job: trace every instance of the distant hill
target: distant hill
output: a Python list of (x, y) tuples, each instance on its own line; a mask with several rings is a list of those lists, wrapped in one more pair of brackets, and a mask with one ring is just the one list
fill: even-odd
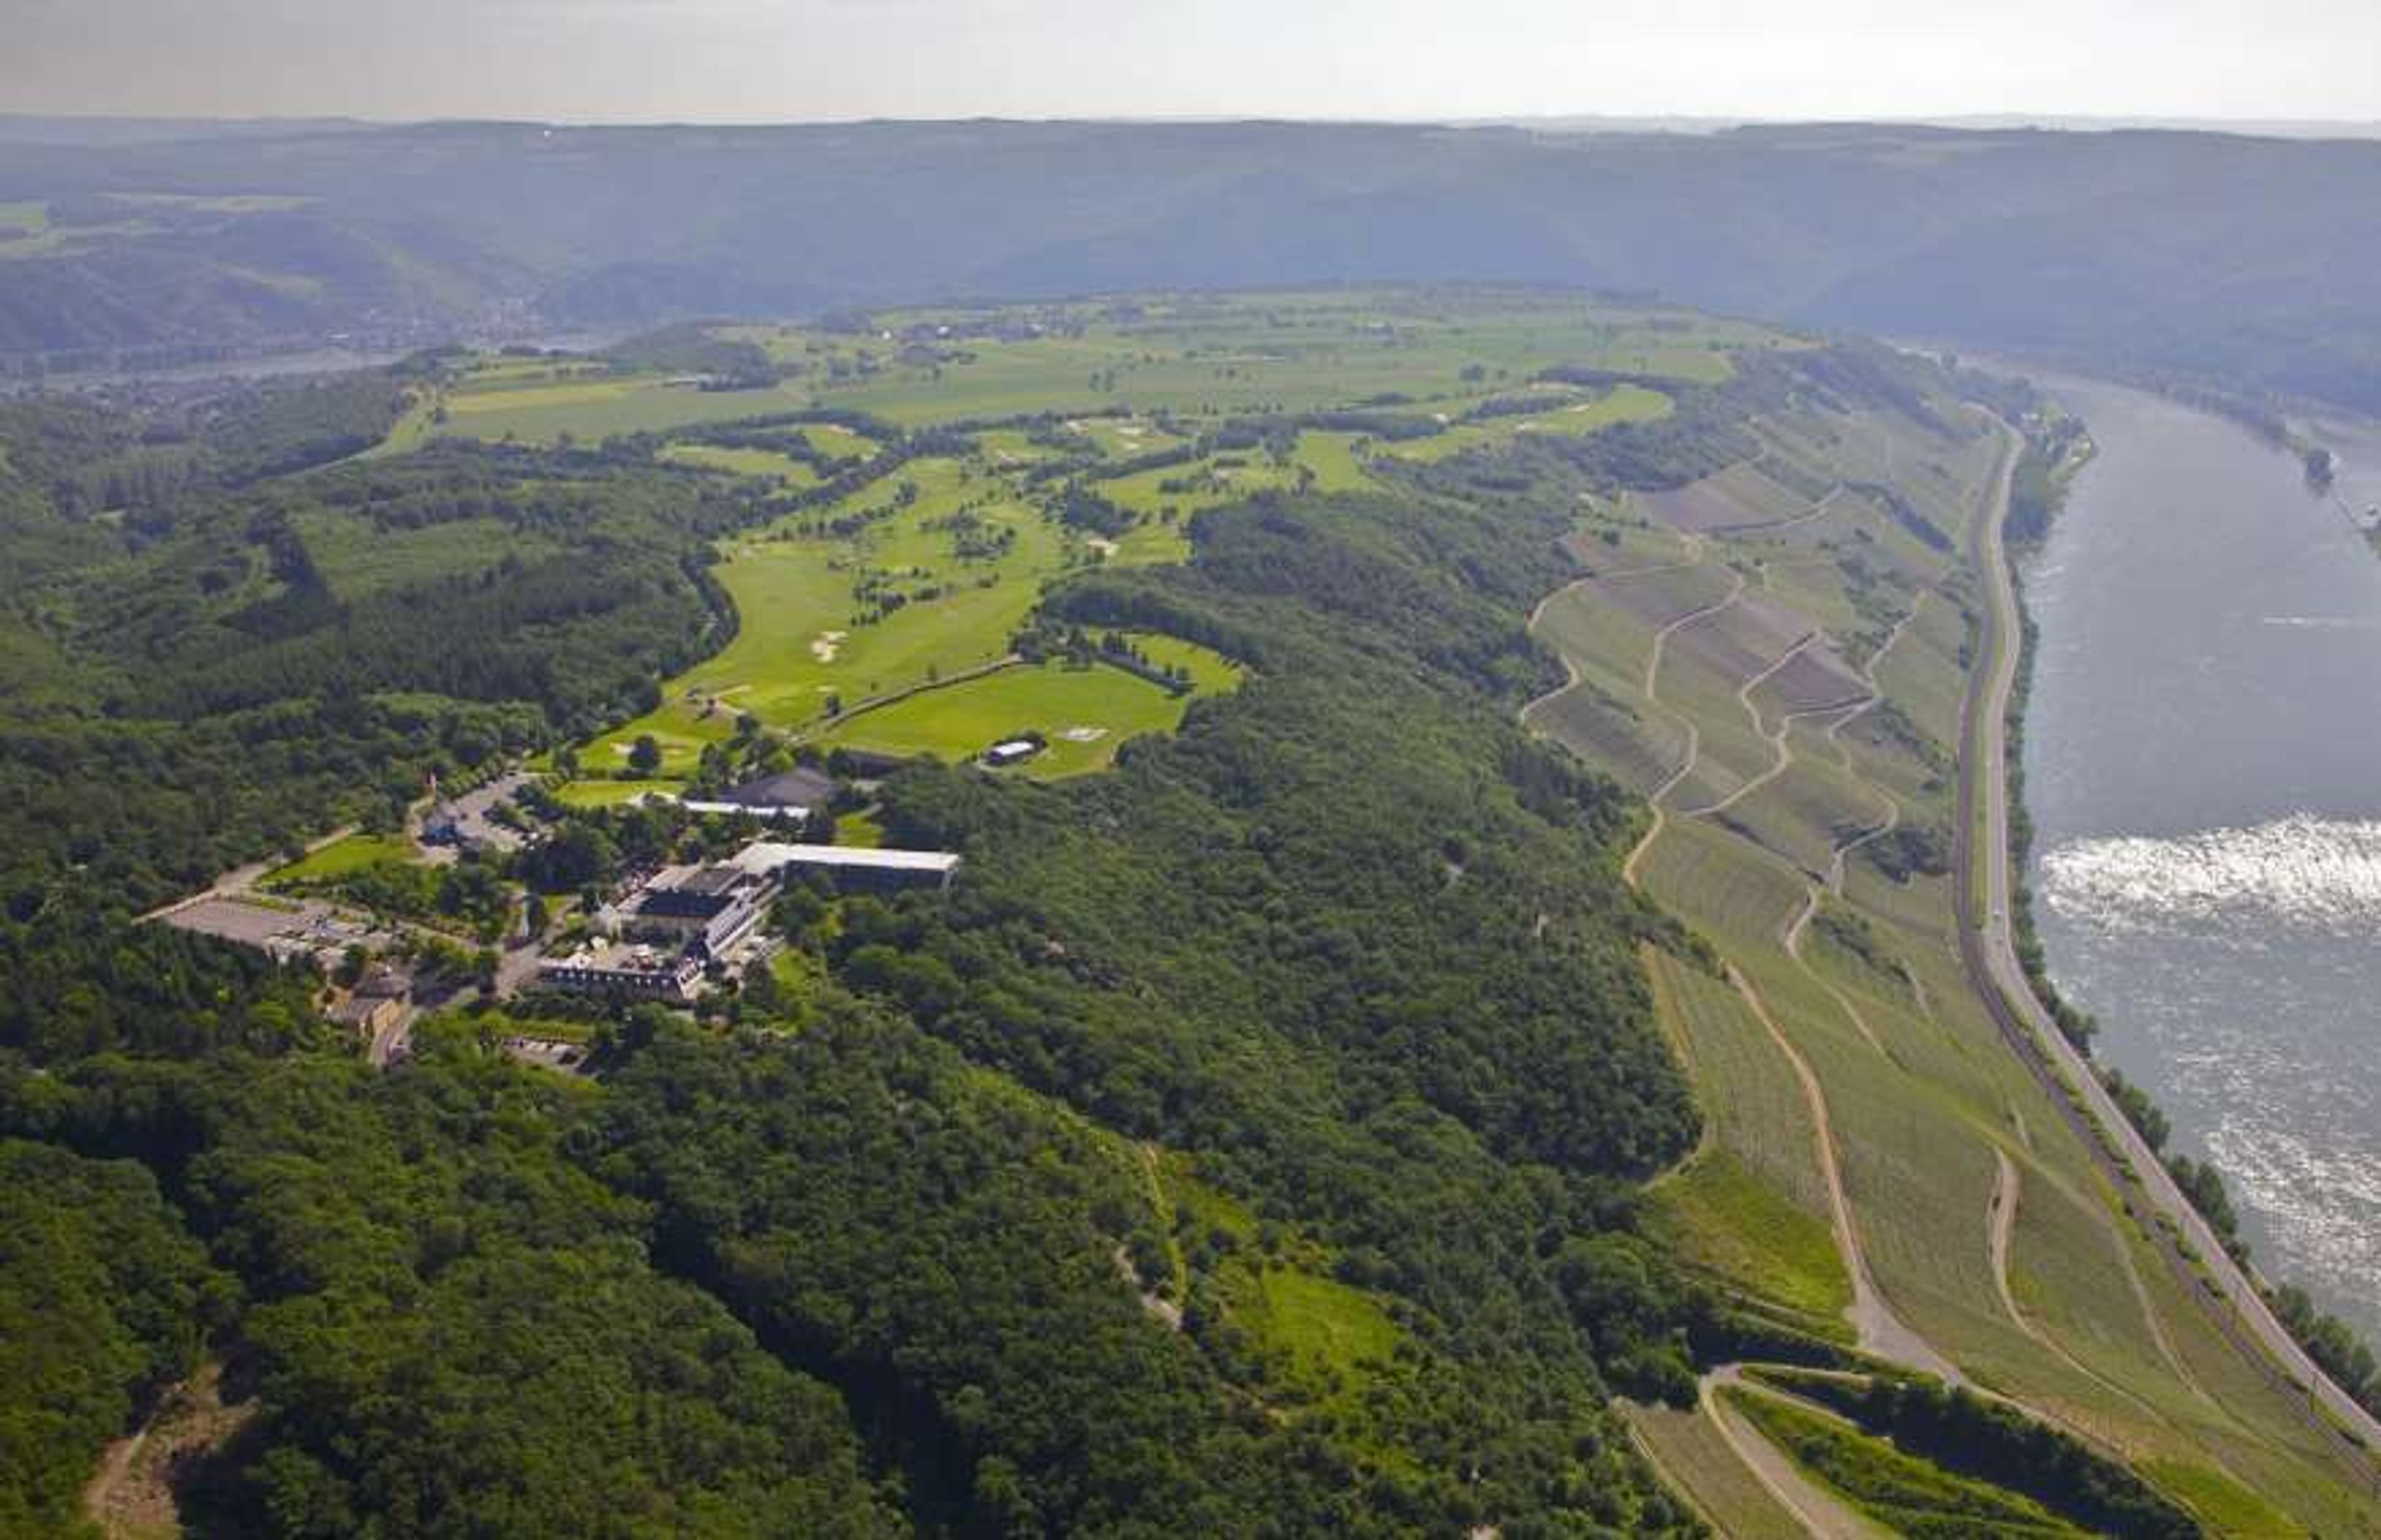
[(697, 313), (788, 312), (954, 296), (1032, 297), (1099, 288), (1464, 278), (1653, 290), (1705, 307), (2063, 358), (2136, 374), (2168, 374), (2381, 409), (2381, 143), (2169, 131), (1823, 126), (1615, 134), (1537, 126), (912, 123), (774, 128), (552, 128), (531, 124), (192, 126), (193, 137), (34, 130), (19, 119), (0, 132), (1, 355), (318, 340), (336, 332), (418, 342), (490, 325), (617, 325)]

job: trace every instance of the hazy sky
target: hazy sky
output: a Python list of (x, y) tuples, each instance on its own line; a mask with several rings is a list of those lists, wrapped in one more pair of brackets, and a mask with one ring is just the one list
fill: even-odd
[(2022, 113), (2381, 119), (2381, 0), (0, 0), (0, 111), (222, 115), (274, 114), (759, 121), (873, 116), (1235, 116), (1422, 117), (1577, 114), (1818, 116)]

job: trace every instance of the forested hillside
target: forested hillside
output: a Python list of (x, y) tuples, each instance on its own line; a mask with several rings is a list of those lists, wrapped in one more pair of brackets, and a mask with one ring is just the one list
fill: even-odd
[[(1552, 677), (1522, 627), (1530, 602), (1563, 577), (1561, 502), (1476, 487), (1262, 501), (1200, 516), (1190, 566), (1080, 580), (1046, 602), (1053, 624), (1145, 613), (1233, 653), (1255, 675), (1102, 776), (1048, 788), (924, 766), (887, 787), (888, 835), (957, 843), (981, 872), (949, 899), (856, 900), (785, 921), (824, 970), (814, 987), (726, 1033), (648, 1015), (620, 1022), (604, 1079), (573, 1085), (490, 1055), (486, 1024), (424, 1028), (410, 1063), (377, 1075), (311, 1026), (307, 986), (240, 954), (123, 919), (171, 886), (402, 791), (408, 776), (574, 731), (621, 710), (715, 623), (685, 554), (747, 514), (747, 490), (613, 454), (457, 447), (298, 471), (241, 487), (205, 439), (44, 401), (8, 420), (18, 539), (71, 558), (25, 571), (10, 591), (12, 767), (9, 1000), (0, 1024), (0, 1131), (62, 1173), (26, 1216), (48, 1273), (10, 1270), (32, 1338), (71, 1329), (95, 1350), (26, 1366), (11, 1394), (77, 1414), (0, 1422), (23, 1510), (60, 1517), (104, 1441), (179, 1375), (215, 1363), (246, 1420), (183, 1490), (183, 1520), (204, 1533), (1212, 1533), (1688, 1530), (1605, 1409), (1612, 1387), (1675, 1394), (1712, 1303), (1633, 1232), (1630, 1186), (1692, 1144), (1698, 1118), (1653, 1024), (1631, 946), (1672, 932), (1617, 886), (1611, 850), (1631, 824), (1620, 794), (1522, 735), (1513, 712)], [(460, 521), (480, 568), (427, 584), (391, 556)], [(61, 1228), (147, 1225), (95, 1274)], [(553, 569), (584, 576), (553, 626), (520, 625)], [(1742, 412), (1751, 385), (1703, 409)]]
[[(1728, 466), (1770, 455), (1772, 523), (1837, 498), (1777, 424), (1849, 446), (1883, 422), (1926, 478), (1922, 496), (1877, 493), (1812, 573), (1843, 573), (1853, 619), (1903, 546), (1947, 561), (1946, 511), (1968, 494), (1980, 445), (1955, 375), (1932, 361), (1690, 317), (1506, 295), (1379, 297), (1299, 318), (1280, 298), (1163, 317), (993, 318), (968, 360), (930, 351), (897, 363), (751, 327), (648, 340), (616, 361), (546, 357), (116, 405), (32, 397), (0, 409), (0, 1527), (66, 1528), (104, 1450), (165, 1409), (201, 1401), (212, 1434), (190, 1442), (168, 1485), (194, 1534), (1509, 1534), (1703, 1533), (1705, 1522), (1647, 1462), (1615, 1399), (1691, 1408), (1704, 1375), (1744, 1359), (1873, 1367), (1822, 1305), (1689, 1256), (1676, 1172), (1716, 1147), (1714, 1107), (1698, 1106), (1655, 982), (1719, 992), (1712, 944), (1667, 916), (1622, 876), (1642, 804), (1524, 724), (1567, 670), (1531, 633), (1585, 561), (1658, 548), (1623, 493), (1691, 499)], [(409, 1057), (367, 1060), (322, 1019), (320, 979), (134, 915), (348, 819), (391, 839), (424, 776), (533, 764), (544, 845), (455, 861), (449, 874), (520, 883), (524, 906), (573, 901), (608, 872), (736, 849), (757, 825), (666, 798), (564, 794), (702, 783), (722, 759), (839, 730), (819, 644), (870, 644), (846, 597), (913, 587), (891, 616), (951, 616), (1009, 581), (997, 565), (1032, 542), (1045, 560), (991, 645), (1026, 655), (1107, 652), (1137, 690), (1166, 681), (1171, 730), (1136, 729), (1108, 759), (1044, 778), (927, 758), (871, 765), (868, 837), (964, 858), (949, 889), (866, 895), (797, 881), (764, 922), (772, 950), (685, 1010), (487, 990), (414, 1026)], [(2180, 1513), (2095, 1444), (1946, 1401), (2053, 1466), (2009, 1511), (2070, 1517), (2117, 1506), (2189, 1534)], [(687, 358), (775, 361), (771, 347), (862, 380), (884, 414), (654, 385)], [(799, 702), (717, 715), (678, 672), (751, 642), (790, 640)], [(1123, 347), (1181, 405), (1082, 416), (1079, 362)], [(603, 750), (659, 717), (707, 734), (675, 748), (687, 780)], [(521, 1063), (507, 1040), (573, 1033), (591, 1073)], [(1261, 385), (1239, 374), (1243, 330), (1288, 336)], [(1129, 646), (1194, 658), (1229, 687), (1194, 691)]]
[(534, 125), (316, 126), (125, 139), (105, 126), (0, 146), (0, 355), (18, 366), (104, 360), (126, 348), (165, 360), (232, 345), (352, 336), (424, 342), (472, 326), (616, 326), (687, 314), (812, 314), (893, 299), (1330, 282), (1517, 280), (1654, 292), (1708, 307), (2063, 358), (2114, 371), (2381, 409), (2381, 282), (2368, 258), (2381, 232), (2381, 145), (2178, 133), (1838, 128), (1752, 128), (1705, 135), (1627, 135), (1410, 126), (901, 123), (780, 128), (543, 128)]

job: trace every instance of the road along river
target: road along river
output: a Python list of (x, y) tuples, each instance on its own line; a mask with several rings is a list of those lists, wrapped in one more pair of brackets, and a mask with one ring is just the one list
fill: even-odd
[[(2112, 385), (2060, 378), (2045, 383), (2089, 425), (2099, 449), (2023, 581), (2040, 637), (2024, 737), (2025, 795), (2037, 832), (2028, 873), (2049, 967), (2063, 994), (2100, 1021), (2099, 1055), (2151, 1091), (2175, 1119), (2179, 1147), (2215, 1158), (2229, 1182), (2262, 1266), (2308, 1288), (2370, 1338), (2381, 1338), (2381, 565), (2337, 499), (2310, 493), (2298, 461), (2232, 423)], [(2381, 434), (2342, 433), (2343, 490), (2381, 485)]]

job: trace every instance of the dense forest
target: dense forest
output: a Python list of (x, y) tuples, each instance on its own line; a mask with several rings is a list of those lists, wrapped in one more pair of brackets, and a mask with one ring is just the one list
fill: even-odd
[[(1042, 624), (1159, 630), (1221, 650), (1251, 673), (1097, 776), (1050, 786), (922, 764), (884, 786), (886, 835), (966, 853), (953, 892), (830, 900), (798, 886), (772, 918), (809, 980), (693, 1022), (646, 1008), (602, 1022), (600, 1079), (551, 1075), (497, 1054), (504, 1017), (464, 1012), (425, 1025), (411, 1060), (381, 1073), (312, 1023), (308, 983), (216, 945), (126, 923), (157, 897), (341, 815), (386, 816), (423, 768), (462, 768), (625, 715), (722, 631), (699, 551), (761, 510), (731, 484), (615, 452), (466, 448), (348, 461), (334, 401), (292, 396), (305, 428), (262, 433), (227, 409), (166, 431), (45, 401), (6, 415), (7, 538), (64, 556), (9, 577), (6, 912), (0, 973), (0, 1528), (62, 1526), (103, 1447), (203, 1363), (244, 1418), (185, 1482), (184, 1520), (201, 1534), (1446, 1534), (1493, 1524), (1505, 1535), (1697, 1533), (1630, 1448), (1609, 1397), (1691, 1399), (1696, 1366), (1756, 1330), (1640, 1231), (1638, 1184), (1694, 1146), (1700, 1118), (1654, 1021), (1636, 948), (1696, 945), (1627, 891), (1617, 864), (1640, 816), (1621, 791), (1521, 731), (1515, 711), (1559, 675), (1524, 629), (1529, 607), (1571, 570), (1558, 544), (1580, 493), (1686, 480), (1750, 412), (1803, 400), (1889, 401), (1920, 362), (1827, 348), (1752, 362), (1731, 384), (1686, 392), (1676, 422), (1445, 460), (1360, 498), (1275, 494), (1197, 515), (1187, 565), (1071, 576), (1044, 596)], [(578, 816), (585, 839), (665, 854), (702, 835), (633, 809)], [(461, 580), (391, 558), (461, 527), (476, 567)], [(238, 456), (214, 446), (217, 430), (277, 447)], [(149, 489), (135, 470), (171, 456), (177, 474)]]

